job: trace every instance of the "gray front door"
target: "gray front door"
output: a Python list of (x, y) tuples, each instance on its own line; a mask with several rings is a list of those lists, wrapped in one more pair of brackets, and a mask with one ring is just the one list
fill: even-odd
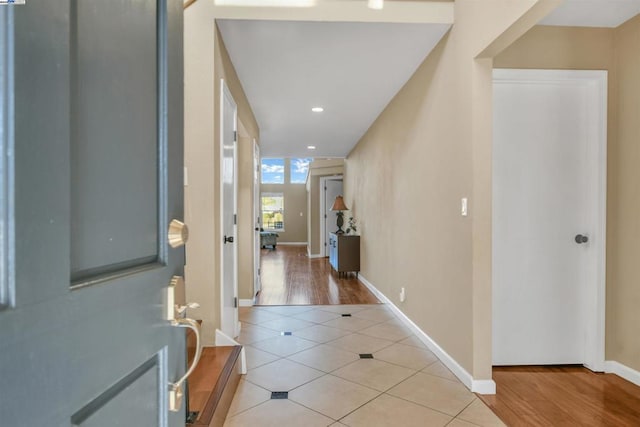
[(166, 290), (173, 275), (183, 275), (184, 249), (167, 245), (167, 227), (172, 218), (182, 219), (183, 115), (182, 0), (27, 0), (25, 5), (0, 6), (0, 307), (0, 426), (184, 426), (184, 408), (176, 413), (168, 410), (168, 385), (184, 373), (184, 330), (170, 326), (165, 314)]

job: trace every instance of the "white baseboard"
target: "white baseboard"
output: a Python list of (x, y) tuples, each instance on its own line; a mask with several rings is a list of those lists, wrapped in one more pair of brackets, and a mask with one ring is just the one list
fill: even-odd
[(640, 386), (640, 372), (634, 369), (615, 361), (605, 361), (604, 369), (606, 373), (612, 373), (617, 375), (639, 386)]
[(311, 254), (310, 247), (311, 246), (307, 245), (307, 257), (311, 259), (312, 258), (322, 258), (326, 256), (322, 254)]
[(309, 243), (307, 242), (277, 242), (277, 245), (288, 246), (305, 246)]
[(421, 329), (382, 293), (360, 273), (359, 279), (378, 299), (387, 304), (398, 317), (438, 358), (463, 384), (473, 392), (481, 394), (496, 394), (496, 383), (492, 380), (474, 380), (471, 374), (465, 370), (462, 366)]
[(254, 300), (252, 299), (239, 299), (239, 306), (242, 307), (250, 307), (254, 305)]
[(496, 384), (494, 380), (472, 380), (472, 384), (471, 389), (472, 392), (484, 395), (496, 395)]

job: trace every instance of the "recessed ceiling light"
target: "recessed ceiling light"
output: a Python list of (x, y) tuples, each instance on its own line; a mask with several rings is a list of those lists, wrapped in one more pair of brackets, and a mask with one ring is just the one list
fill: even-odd
[(312, 112), (317, 112), (317, 113), (325, 111), (323, 107), (314, 107), (310, 110), (312, 110)]
[(308, 148), (306, 149), (311, 150), (315, 150), (316, 148), (316, 146), (310, 145), (306, 147)]

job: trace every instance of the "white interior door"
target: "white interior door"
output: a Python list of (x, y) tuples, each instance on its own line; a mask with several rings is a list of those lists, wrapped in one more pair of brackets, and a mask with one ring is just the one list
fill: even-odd
[(336, 218), (336, 212), (330, 210), (333, 205), (335, 200), (338, 195), (342, 195), (343, 191), (343, 182), (341, 178), (339, 179), (326, 179), (323, 193), (324, 197), (324, 256), (329, 256), (329, 248), (328, 244), (329, 240), (329, 233), (337, 231)]
[(260, 195), (261, 174), (260, 147), (254, 138), (253, 143), (253, 155), (254, 169), (253, 192), (254, 224), (254, 297), (261, 289), (260, 264), (261, 251), (260, 253), (260, 241), (261, 215), (260, 208), (261, 210)]
[(236, 337), (238, 333), (237, 266), (236, 218), (237, 206), (236, 198), (237, 190), (236, 172), (237, 168), (236, 148), (237, 138), (237, 106), (224, 80), (221, 80), (221, 175), (222, 189), (221, 193), (222, 247), (222, 288), (221, 297), (222, 311), (221, 328), (224, 333), (230, 337)]
[[(591, 364), (603, 343), (602, 337), (595, 337), (602, 325), (598, 304), (600, 287), (604, 276), (604, 153), (602, 145), (605, 109), (606, 73), (589, 72), (530, 70), (494, 70), (493, 206), (493, 361), (496, 365), (564, 364)], [(576, 243), (578, 235), (588, 238), (588, 242)]]

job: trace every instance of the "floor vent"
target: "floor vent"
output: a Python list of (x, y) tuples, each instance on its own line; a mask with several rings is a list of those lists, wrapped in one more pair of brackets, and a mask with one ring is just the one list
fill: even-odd
[(359, 354), (361, 360), (362, 359), (372, 359), (374, 358), (372, 354), (370, 353), (362, 353), (364, 354)]
[(292, 332), (288, 331), (282, 331), (281, 334), (283, 336), (291, 336), (292, 334)]
[(286, 391), (278, 391), (276, 392), (272, 392), (271, 395), (271, 399), (288, 399), (288, 392)]
[(349, 313), (345, 314), (342, 314), (342, 317), (349, 317), (353, 316)]

